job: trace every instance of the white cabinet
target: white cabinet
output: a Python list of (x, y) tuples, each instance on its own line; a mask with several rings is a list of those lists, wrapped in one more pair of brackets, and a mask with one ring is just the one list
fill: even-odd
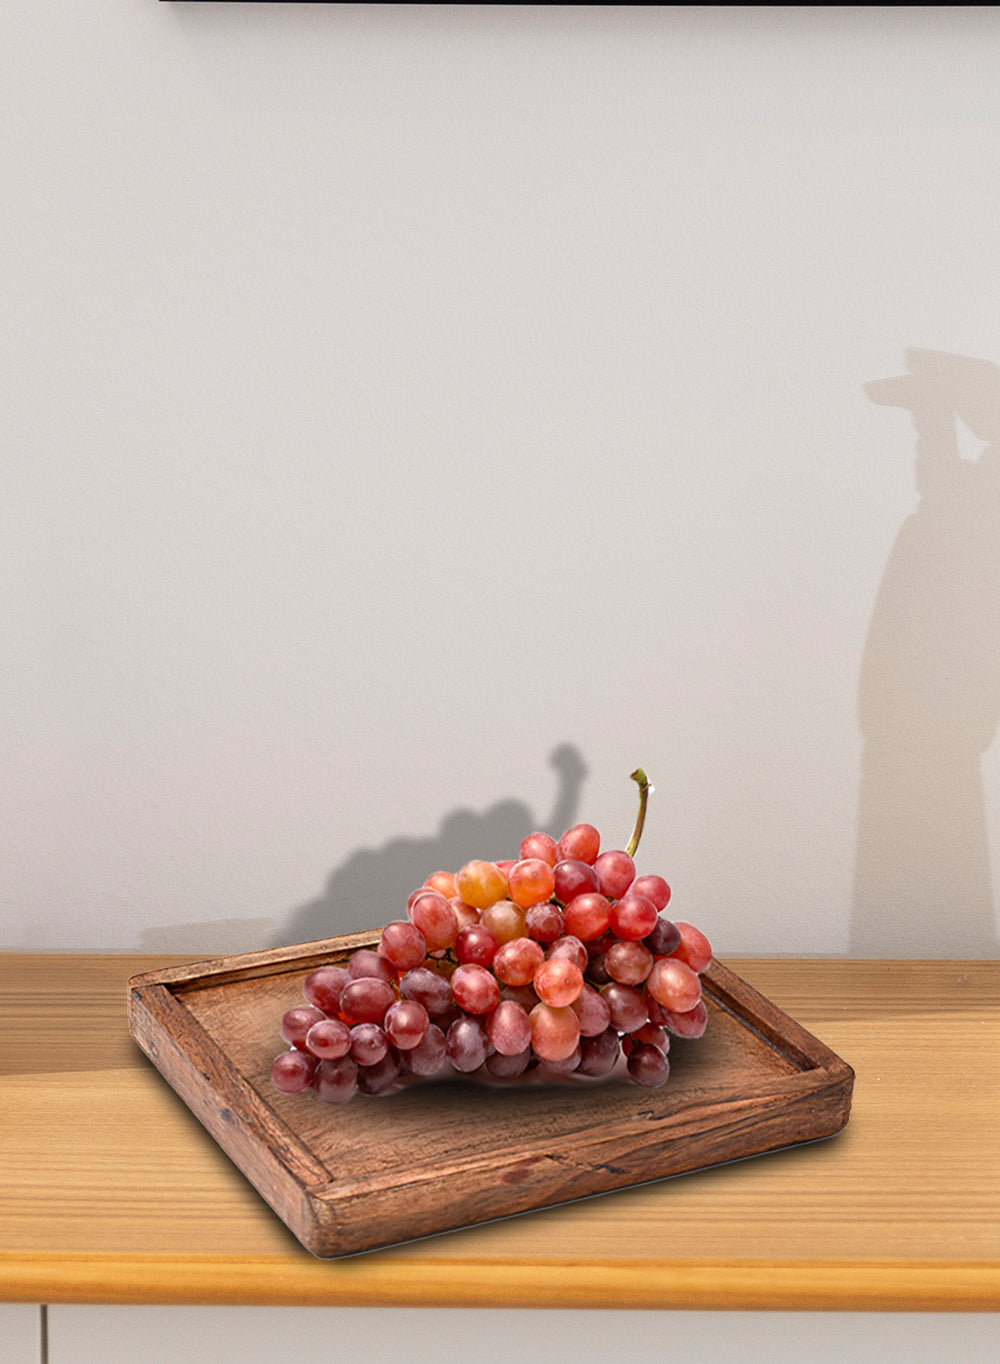
[(41, 1324), (41, 1308), (35, 1305), (13, 1304), (0, 1303), (0, 1359), (6, 1364), (39, 1364), (42, 1359)]
[(48, 1309), (48, 1364), (255, 1364), (299, 1364), (311, 1358), (338, 1364), (450, 1364), (467, 1359), (484, 1364), (608, 1364), (616, 1360), (658, 1361), (695, 1360), (702, 1364), (847, 1364), (878, 1359), (879, 1364), (941, 1364), (941, 1360), (960, 1359), (966, 1364), (996, 1364), (1000, 1356), (1000, 1314), (972, 1314), (582, 1311), (467, 1309), (55, 1306)]

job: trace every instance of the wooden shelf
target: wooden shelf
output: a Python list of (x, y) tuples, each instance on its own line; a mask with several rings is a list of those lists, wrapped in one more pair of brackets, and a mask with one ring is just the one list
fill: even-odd
[(179, 962), (178, 957), (13, 955), (0, 957), (0, 1301), (180, 1304), (892, 1310), (999, 1310), (1000, 1282), (1000, 962), (725, 959), (728, 965), (847, 1061), (856, 1072), (851, 1119), (845, 1131), (826, 1141), (344, 1260), (320, 1261), (304, 1251), (140, 1052), (128, 1032), (125, 989), (130, 976)]

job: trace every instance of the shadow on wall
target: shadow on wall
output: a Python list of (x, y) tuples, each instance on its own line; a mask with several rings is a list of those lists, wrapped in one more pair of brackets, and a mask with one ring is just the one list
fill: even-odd
[[(1000, 718), (1000, 367), (984, 360), (911, 348), (904, 353), (909, 373), (865, 386), (872, 402), (909, 410), (916, 433), (917, 510), (904, 521), (891, 552), (875, 604), (863, 658), (859, 692), (859, 717), (863, 746), (851, 936), (851, 955), (877, 957), (983, 957), (997, 954), (998, 940), (991, 885), (990, 852), (981, 763), (994, 738)], [(957, 419), (986, 445), (977, 460), (959, 456)]]
[(566, 743), (556, 748), (549, 759), (559, 778), (553, 809), (546, 815), (535, 814), (524, 804), (515, 800), (502, 801), (481, 813), (461, 808), (446, 817), (434, 838), (393, 840), (380, 849), (357, 851), (330, 874), (323, 895), (293, 911), (273, 945), (278, 946), (377, 928), (390, 921), (405, 917), (407, 896), (437, 870), (455, 871), (472, 858), (498, 860), (517, 856), (522, 839), (533, 830), (549, 832), (556, 838), (576, 821), (580, 792), (587, 770), (578, 749)]

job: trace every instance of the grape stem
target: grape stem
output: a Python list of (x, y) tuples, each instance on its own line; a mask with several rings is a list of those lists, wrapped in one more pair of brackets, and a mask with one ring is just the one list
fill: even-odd
[(638, 847), (644, 825), (649, 793), (651, 789), (649, 781), (643, 769), (637, 768), (629, 777), (639, 785), (639, 807), (632, 836), (627, 846), (626, 851), (630, 857), (634, 857)]

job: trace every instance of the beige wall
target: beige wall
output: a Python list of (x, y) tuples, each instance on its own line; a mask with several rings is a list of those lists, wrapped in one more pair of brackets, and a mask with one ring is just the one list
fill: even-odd
[[(232, 951), (374, 925), (399, 913), (399, 895), (447, 860), (513, 855), (522, 831), (569, 813), (624, 843), (634, 815), (630, 770), (641, 762), (657, 784), (640, 860), (673, 882), (677, 915), (702, 924), (721, 954), (995, 955), (1000, 769), (993, 741), (1000, 500), (991, 478), (1000, 353), (1000, 22), (995, 9), (605, 8), (158, 4), (145, 0), (37, 0), (0, 10), (0, 342), (6, 393), (0, 406), (3, 681), (0, 946), (17, 949)], [(864, 385), (911, 373), (898, 393)]]

